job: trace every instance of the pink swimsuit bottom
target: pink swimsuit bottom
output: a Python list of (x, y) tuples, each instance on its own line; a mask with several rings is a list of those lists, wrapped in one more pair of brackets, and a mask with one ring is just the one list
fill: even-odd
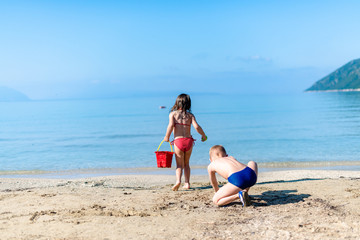
[(178, 138), (174, 140), (174, 145), (177, 145), (175, 146), (181, 150), (181, 151), (186, 152), (190, 150), (194, 144), (194, 139), (192, 137), (188, 137), (186, 138)]

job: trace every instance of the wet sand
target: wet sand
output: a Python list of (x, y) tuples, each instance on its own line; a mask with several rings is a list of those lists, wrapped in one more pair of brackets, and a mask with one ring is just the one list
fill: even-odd
[(360, 171), (291, 170), (291, 171), (267, 172), (260, 173), (258, 182), (250, 191), (252, 205), (244, 208), (238, 201), (226, 207), (215, 207), (211, 201), (213, 193), (207, 176), (192, 176), (192, 190), (170, 191), (174, 180), (174, 175), (128, 175), (79, 179), (39, 179), (7, 178), (0, 179), (0, 239), (358, 239), (360, 235)]

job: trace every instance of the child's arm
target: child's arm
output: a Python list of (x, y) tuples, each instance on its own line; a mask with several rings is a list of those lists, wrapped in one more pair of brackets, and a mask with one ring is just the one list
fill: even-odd
[(208, 169), (209, 179), (210, 177), (210, 182), (216, 193), (219, 190), (217, 178), (216, 180), (216, 174), (215, 176), (216, 171), (213, 169), (212, 164), (209, 164)]
[(198, 124), (194, 115), (192, 115), (192, 123), (196, 131), (200, 134), (201, 134), (202, 138), (201, 140), (204, 141), (208, 140), (207, 139), (207, 137), (204, 132), (200, 125)]
[(167, 129), (166, 134), (163, 140), (167, 142), (169, 142), (170, 137), (171, 133), (173, 130), (174, 126), (174, 122), (173, 113), (170, 113), (169, 116), (169, 123)]

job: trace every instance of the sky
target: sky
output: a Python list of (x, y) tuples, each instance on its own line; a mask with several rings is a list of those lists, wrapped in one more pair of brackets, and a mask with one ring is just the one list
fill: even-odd
[(131, 0), (127, 1), (93, 0), (32, 1), (0, 0), (0, 85), (21, 91), (32, 99), (44, 99), (118, 97), (130, 94), (158, 94), (187, 92), (192, 93), (225, 93), (244, 94), (273, 93), (292, 93), (301, 92), (315, 82), (351, 60), (360, 58), (359, 30), (360, 16), (360, 1), (334, 1), (330, 0), (308, 1), (225, 1), (202, 0), (162, 1), (151, 0), (145, 1)]

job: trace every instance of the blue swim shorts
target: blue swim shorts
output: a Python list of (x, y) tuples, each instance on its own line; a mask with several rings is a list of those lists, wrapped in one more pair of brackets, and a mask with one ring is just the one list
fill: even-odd
[(228, 182), (238, 187), (243, 190), (254, 185), (256, 185), (255, 184), (257, 180), (257, 176), (254, 170), (248, 167), (246, 167), (246, 168), (240, 171), (236, 172), (232, 174), (228, 177)]

